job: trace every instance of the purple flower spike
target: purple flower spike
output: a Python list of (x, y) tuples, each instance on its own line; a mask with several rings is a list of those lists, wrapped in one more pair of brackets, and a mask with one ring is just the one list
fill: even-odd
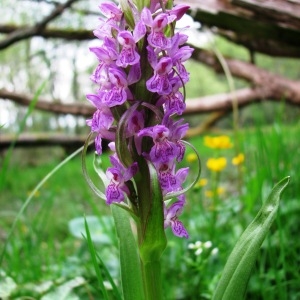
[(107, 169), (106, 174), (110, 182), (106, 189), (107, 204), (110, 204), (114, 202), (121, 203), (125, 198), (125, 194), (129, 195), (129, 190), (125, 183), (127, 181), (131, 179), (136, 173), (138, 169), (138, 166), (136, 162), (132, 164), (127, 170), (119, 161), (115, 156), (110, 156), (110, 160), (113, 166)]
[(169, 226), (170, 226), (174, 234), (175, 235), (179, 237), (184, 237), (188, 239), (189, 235), (187, 231), (181, 221), (178, 220), (178, 217), (181, 213), (183, 209), (184, 203), (183, 201), (179, 200), (178, 201), (172, 204), (169, 208), (165, 208), (164, 213), (165, 217), (164, 226), (165, 228)]
[(125, 68), (129, 65), (134, 65), (138, 63), (140, 59), (140, 56), (135, 49), (136, 45), (134, 39), (130, 33), (126, 31), (123, 31), (119, 33), (118, 38), (117, 38), (119, 43), (123, 46), (118, 58), (116, 62), (117, 65)]
[[(131, 166), (127, 167), (121, 162), (134, 161), (139, 161), (140, 166), (144, 166), (143, 161), (147, 160), (154, 165), (160, 186), (159, 191), (163, 198), (174, 198), (176, 194), (182, 194), (175, 199), (173, 204), (168, 206), (164, 205), (164, 227), (170, 227), (175, 235), (179, 237), (188, 237), (188, 233), (179, 218), (185, 203), (185, 190), (183, 185), (188, 175), (189, 168), (178, 168), (177, 163), (183, 160), (185, 152), (185, 144), (182, 139), (188, 129), (188, 124), (184, 123), (183, 119), (175, 120), (176, 115), (182, 115), (185, 108), (184, 85), (189, 79), (189, 74), (183, 64), (191, 56), (193, 49), (186, 45), (187, 35), (180, 33), (175, 33), (175, 21), (180, 20), (189, 7), (184, 4), (170, 8), (174, 1), (166, 0), (151, 0), (141, 9), (136, 0), (126, 0), (120, 5), (110, 2), (103, 2), (99, 7), (103, 16), (99, 19), (99, 24), (93, 34), (100, 40), (99, 45), (89, 48), (98, 60), (98, 65), (90, 78), (96, 85), (96, 90), (86, 96), (88, 100), (97, 109), (92, 118), (86, 121), (95, 137), (95, 147), (98, 154), (102, 153), (102, 138), (109, 141), (109, 147), (113, 153), (110, 157), (111, 166), (105, 171), (109, 184), (104, 178), (106, 200), (106, 204), (125, 202), (130, 210), (132, 204), (138, 208), (143, 206), (143, 202), (149, 200), (143, 197), (151, 183), (151, 179), (147, 175), (148, 170), (141, 169), (138, 177), (133, 176), (138, 172), (138, 163), (134, 162)], [(141, 180), (150, 180), (142, 189), (137, 188)], [(143, 214), (139, 215), (140, 210), (136, 209), (137, 217), (144, 225)], [(119, 157), (126, 146), (126, 157)]]

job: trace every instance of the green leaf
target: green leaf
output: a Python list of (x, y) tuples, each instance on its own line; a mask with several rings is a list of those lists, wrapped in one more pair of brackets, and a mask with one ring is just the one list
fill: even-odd
[(274, 187), (266, 202), (265, 202), (255, 218), (247, 228), (239, 239), (228, 259), (217, 287), (212, 300), (216, 300), (223, 299), (221, 300), (243, 299), (245, 294), (250, 275), (261, 246), (272, 224), (275, 219), (279, 204), (281, 194), (288, 184), (291, 177), (285, 177)]
[(139, 257), (137, 248), (137, 244), (133, 235), (130, 223), (130, 217), (128, 213), (123, 209), (115, 205), (111, 205), (112, 212), (115, 222), (117, 233), (119, 241), (120, 255), (121, 275), (123, 294), (125, 300), (140, 299), (144, 299), (143, 287), (141, 269)]

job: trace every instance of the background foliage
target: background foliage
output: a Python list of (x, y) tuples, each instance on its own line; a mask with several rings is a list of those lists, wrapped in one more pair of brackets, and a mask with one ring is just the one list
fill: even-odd
[[(300, 185), (298, 170), (300, 166), (299, 129), (299, 108), (286, 105), (284, 99), (279, 104), (266, 101), (248, 106), (239, 111), (238, 131), (233, 131), (233, 119), (231, 113), (222, 119), (209, 131), (189, 139), (200, 153), (203, 165), (202, 179), (207, 179), (207, 185), (199, 184), (189, 193), (187, 209), (182, 217), (191, 235), (189, 240), (179, 240), (167, 232), (169, 243), (163, 257), (163, 282), (166, 299), (200, 299), (210, 299), (227, 258), (235, 242), (254, 216), (274, 184), (286, 175), (291, 175), (291, 183), (283, 195), (278, 216), (269, 236), (263, 245), (250, 282), (246, 299), (296, 299), (300, 297), (299, 259), (300, 243), (298, 239), (300, 205), (299, 201)], [(13, 299), (31, 297), (35, 299), (96, 299), (101, 292), (88, 250), (88, 246), (81, 234), (85, 232), (82, 216), (87, 216), (97, 251), (118, 287), (119, 278), (117, 242), (109, 208), (92, 194), (82, 176), (80, 157), (76, 157), (65, 165), (36, 192), (33, 199), (18, 223), (9, 242), (0, 267), (0, 298)], [(46, 40), (38, 37), (20, 42), (0, 52), (0, 87), (24, 93), (35, 94), (43, 82), (47, 81), (43, 93), (50, 101), (85, 102), (85, 94), (93, 91), (88, 78), (97, 63), (87, 49), (94, 41), (67, 42), (57, 39)], [(18, 212), (35, 186), (66, 156), (65, 148), (58, 147), (14, 149), (7, 169), (2, 168), (8, 154), (7, 150), (1, 149), (0, 164), (5, 178), (0, 200), (0, 241), (2, 246)], [(58, 115), (33, 110), (27, 120), (23, 132), (61, 132), (69, 134), (87, 133), (84, 118)], [(191, 61), (187, 67), (191, 74), (191, 81), (187, 87), (187, 97), (191, 98), (229, 91), (227, 79), (201, 64)], [(49, 13), (49, 1), (13, 1), (3, 0), (3, 16), (2, 23), (23, 25), (33, 23)], [(87, 15), (85, 11), (95, 11), (98, 1), (80, 1), (73, 8), (54, 21), (53, 27), (95, 29), (98, 15)], [(272, 58), (266, 55), (256, 54), (256, 65), (293, 79), (300, 79), (300, 62), (295, 59)], [(28, 109), (0, 99), (0, 116), (1, 134), (16, 133)], [(210, 47), (211, 40), (222, 54), (249, 61), (249, 54), (246, 49), (204, 32), (202, 27), (199, 33), (205, 47)], [(204, 145), (203, 136), (227, 134), (234, 144), (233, 148), (217, 152)], [(206, 167), (206, 160), (218, 156), (227, 158), (227, 166), (217, 177)], [(115, 300), (115, 294), (105, 272), (105, 267), (100, 266), (110, 298)], [(188, 118), (193, 127), (204, 122), (209, 115), (194, 115)], [(232, 166), (231, 161), (238, 151), (245, 154), (245, 162), (238, 166)], [(88, 156), (89, 173), (97, 180), (92, 168), (93, 153)], [(236, 89), (249, 84), (241, 80), (234, 80)], [(189, 161), (187, 152), (185, 163), (192, 169), (191, 180), (193, 176), (193, 162)], [(212, 197), (210, 191), (216, 191), (221, 188), (221, 192)], [(103, 159), (104, 166), (108, 165), (107, 153)]]

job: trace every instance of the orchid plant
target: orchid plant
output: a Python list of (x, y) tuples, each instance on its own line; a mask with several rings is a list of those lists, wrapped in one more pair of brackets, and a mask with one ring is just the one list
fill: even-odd
[[(187, 142), (182, 140), (189, 127), (182, 117), (185, 107), (185, 85), (189, 80), (189, 75), (183, 63), (191, 57), (193, 49), (186, 45), (188, 36), (182, 32), (175, 30), (176, 23), (190, 8), (184, 4), (173, 6), (173, 0), (121, 0), (119, 6), (112, 2), (101, 3), (100, 10), (104, 17), (99, 19), (99, 27), (93, 32), (99, 40), (99, 45), (90, 48), (100, 62), (90, 78), (97, 86), (96, 92), (87, 95), (87, 99), (95, 108), (95, 114), (86, 123), (92, 129), (83, 152), (84, 172), (88, 182), (98, 196), (111, 205), (120, 241), (120, 253), (123, 296), (126, 299), (153, 299), (158, 300), (163, 298), (160, 277), (160, 258), (167, 245), (165, 231), (169, 226), (176, 237), (189, 238), (188, 230), (180, 220), (186, 201), (185, 192), (196, 183), (200, 175), (200, 160), (196, 150)], [(104, 193), (92, 182), (87, 173), (84, 159), (87, 147), (94, 136), (96, 154), (95, 167), (105, 186)], [(186, 146), (192, 147), (195, 152), (199, 168), (197, 176), (188, 187), (184, 186), (189, 171), (188, 167), (178, 168), (178, 163), (182, 161), (185, 153)], [(108, 140), (110, 150), (114, 153), (110, 157), (111, 166), (104, 172), (99, 164), (102, 152), (102, 139)], [(134, 220), (135, 230), (129, 225), (129, 219)]]

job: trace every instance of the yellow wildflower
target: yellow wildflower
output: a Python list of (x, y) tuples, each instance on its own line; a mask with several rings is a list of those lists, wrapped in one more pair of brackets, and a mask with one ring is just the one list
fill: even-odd
[(206, 178), (202, 178), (199, 180), (198, 181), (195, 185), (196, 188), (200, 188), (207, 185), (208, 181)]
[(190, 163), (196, 162), (198, 159), (197, 155), (195, 153), (191, 153), (187, 155), (186, 158), (187, 162)]
[(212, 136), (205, 136), (204, 139), (204, 145), (210, 148), (215, 149), (227, 149), (232, 148), (233, 145), (232, 144), (230, 140), (229, 136), (223, 135), (219, 135), (221, 136), (210, 137)]
[[(222, 187), (218, 187), (216, 191), (216, 195), (218, 195), (219, 196), (224, 194), (225, 193), (225, 189)], [(209, 198), (212, 198), (213, 197), (215, 193), (211, 190), (206, 190), (205, 192), (205, 196)]]
[(232, 164), (235, 165), (239, 165), (243, 163), (245, 159), (245, 157), (243, 153), (239, 153), (237, 156), (232, 159)]
[(209, 158), (206, 164), (208, 169), (210, 169), (212, 171), (219, 172), (223, 170), (226, 166), (227, 165), (227, 161), (225, 157), (221, 157), (217, 158)]

